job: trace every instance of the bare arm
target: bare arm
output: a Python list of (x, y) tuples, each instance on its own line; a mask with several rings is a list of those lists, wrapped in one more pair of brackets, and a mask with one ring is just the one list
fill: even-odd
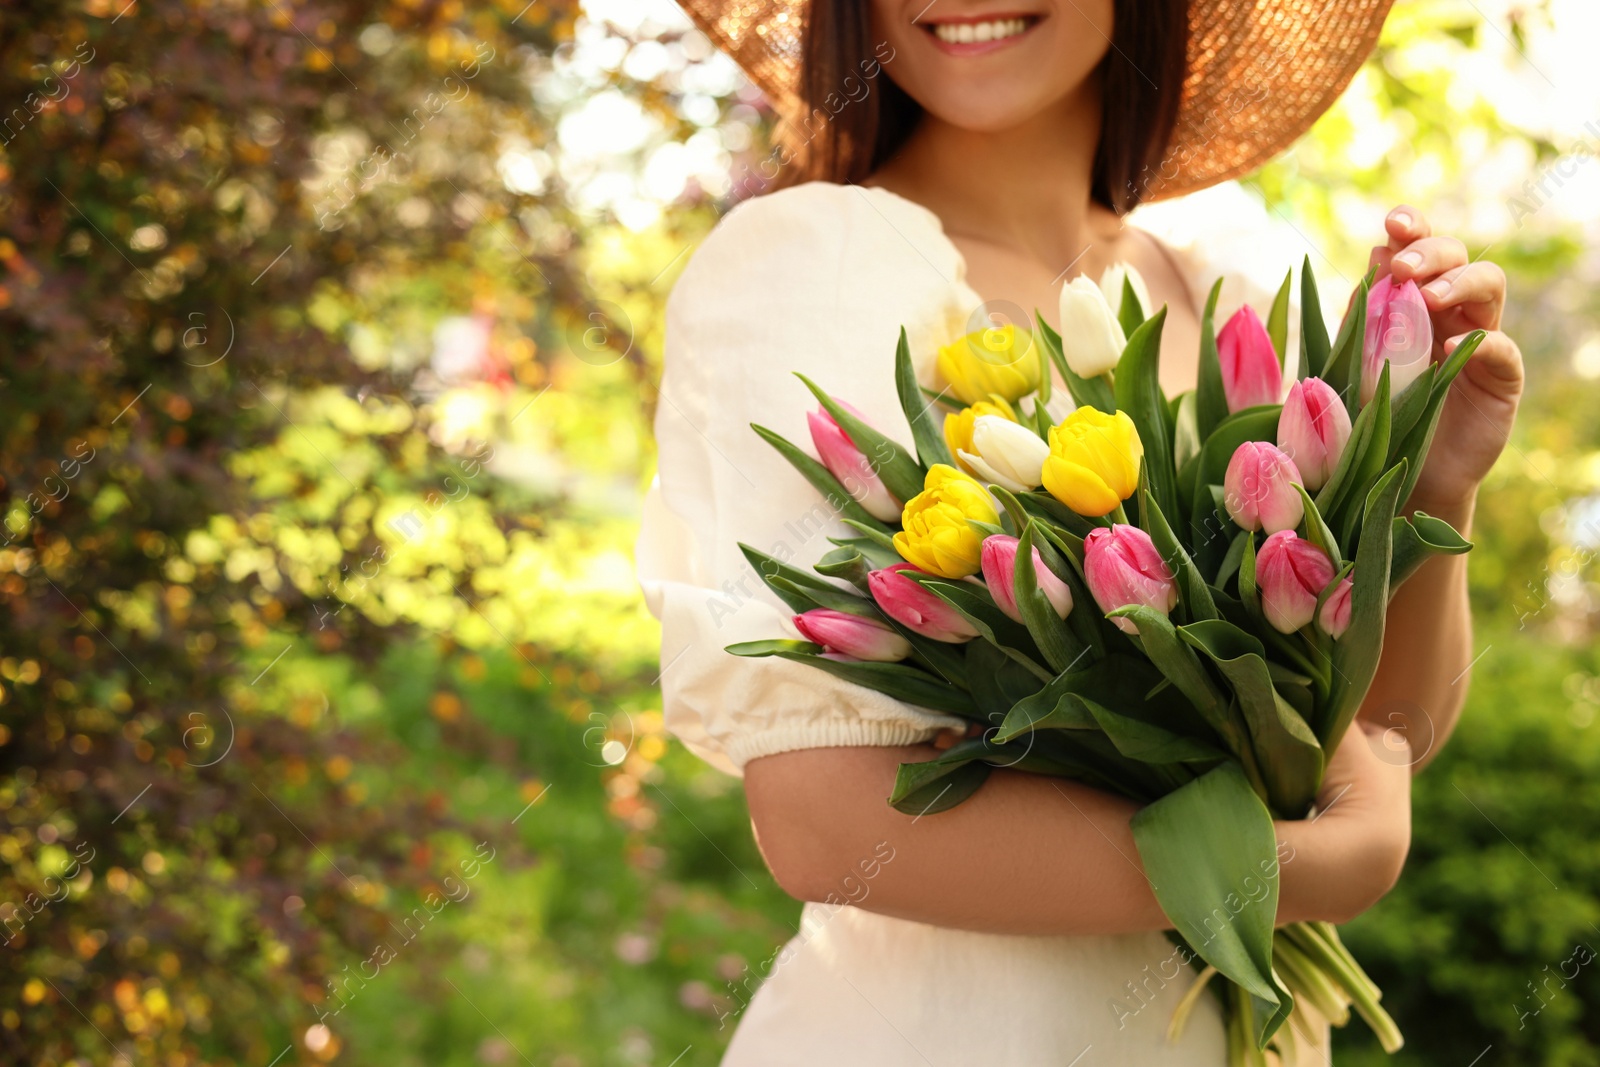
[[(937, 754), (931, 745), (899, 747), (806, 749), (753, 760), (746, 768), (745, 789), (759, 846), (780, 886), (800, 900), (825, 901), (831, 896), (870, 911), (941, 926), (1000, 933), (1083, 935), (1157, 930), (1169, 927), (1139, 863), (1129, 824), (1135, 804), (1075, 782), (997, 769), (971, 799), (949, 811), (917, 817), (900, 814), (886, 803), (899, 762), (926, 760)], [(1317, 822), (1280, 822), (1280, 920), (1347, 919), (1374, 903), (1397, 879), (1409, 840), (1409, 772), (1377, 758), (1365, 733), (1354, 730), (1328, 770), (1328, 794), (1344, 793)], [(862, 867), (887, 845), (894, 853), (853, 901)]]

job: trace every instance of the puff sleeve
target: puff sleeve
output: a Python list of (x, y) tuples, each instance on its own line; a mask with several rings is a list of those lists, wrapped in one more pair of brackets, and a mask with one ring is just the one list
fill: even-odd
[(826, 538), (850, 534), (820, 494), (749, 428), (756, 422), (809, 449), (805, 414), (816, 402), (792, 372), (799, 371), (861, 411), (880, 430), (909, 446), (911, 436), (893, 390), (893, 354), (901, 325), (909, 329), (921, 379), (930, 382), (933, 351), (977, 308), (977, 299), (963, 281), (961, 258), (927, 210), (878, 189), (812, 183), (754, 199), (733, 209), (700, 246), (668, 299), (663, 376), (655, 425), (660, 471), (647, 496), (636, 558), (646, 602), (662, 626), (661, 679), (665, 724), (696, 755), (732, 774), (756, 757), (802, 748), (915, 743), (961, 721), (911, 706), (801, 664), (773, 658), (747, 660), (724, 652), (729, 643), (794, 635), (788, 608), (764, 586), (739, 550), (740, 541), (807, 571), (832, 546)]

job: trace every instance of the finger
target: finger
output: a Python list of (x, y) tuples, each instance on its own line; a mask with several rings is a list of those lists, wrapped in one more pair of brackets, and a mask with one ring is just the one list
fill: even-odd
[(1391, 261), (1395, 250), (1384, 246), (1374, 246), (1369, 256), (1369, 268), (1377, 267), (1376, 277), (1381, 278), (1389, 273)]
[[(1500, 392), (1514, 395), (1520, 391), (1524, 380), (1524, 365), (1519, 346), (1503, 332), (1495, 330), (1487, 332), (1484, 339), (1469, 359), (1464, 372), (1470, 374), (1476, 383)], [(1453, 352), (1469, 334), (1461, 334), (1447, 339), (1444, 344), (1446, 354)]]
[(1436, 313), (1457, 307), (1465, 312), (1472, 325), (1487, 329), (1498, 329), (1507, 289), (1506, 277), (1502, 269), (1494, 263), (1481, 261), (1447, 271), (1422, 287), (1421, 292), (1430, 311)]
[(1428, 237), (1416, 240), (1392, 257), (1390, 268), (1396, 282), (1402, 283), (1413, 280), (1420, 282), (1431, 279), (1444, 272), (1466, 264), (1470, 260), (1465, 244), (1454, 238), (1440, 237)]
[(1409, 244), (1432, 235), (1431, 226), (1426, 218), (1414, 207), (1402, 204), (1393, 209), (1385, 219), (1385, 227), (1392, 251), (1397, 251)]

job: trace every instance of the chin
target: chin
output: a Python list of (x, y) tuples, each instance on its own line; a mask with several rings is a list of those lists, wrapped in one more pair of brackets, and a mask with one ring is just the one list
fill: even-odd
[(949, 124), (975, 132), (999, 132), (1017, 126), (1084, 93), (1108, 49), (1112, 20), (1112, 0), (935, 0), (873, 0), (873, 30), (894, 48), (895, 58), (884, 66), (892, 79), (928, 113)]

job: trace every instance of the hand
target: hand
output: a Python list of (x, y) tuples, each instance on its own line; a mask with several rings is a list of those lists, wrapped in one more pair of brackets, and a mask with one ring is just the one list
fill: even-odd
[(1403, 867), (1410, 843), (1410, 787), (1412, 772), (1409, 746), (1403, 736), (1358, 719), (1349, 729), (1327, 766), (1315, 814), (1309, 819), (1276, 823), (1280, 844), (1280, 923), (1305, 920), (1346, 922), (1368, 909), (1393, 887)]
[(1506, 278), (1501, 268), (1487, 261), (1470, 262), (1464, 244), (1453, 238), (1431, 236), (1431, 226), (1417, 210), (1402, 204), (1386, 217), (1387, 245), (1373, 247), (1370, 263), (1378, 268), (1378, 275), (1391, 274), (1396, 282), (1416, 281), (1429, 308), (1435, 342), (1433, 360), (1442, 361), (1472, 331), (1482, 329), (1488, 334), (1453, 384), (1442, 411), (1436, 435), (1411, 499), (1412, 506), (1445, 516), (1468, 509), (1477, 489), (1509, 439), (1523, 385), (1523, 364), (1519, 346), (1499, 330), (1506, 292)]

